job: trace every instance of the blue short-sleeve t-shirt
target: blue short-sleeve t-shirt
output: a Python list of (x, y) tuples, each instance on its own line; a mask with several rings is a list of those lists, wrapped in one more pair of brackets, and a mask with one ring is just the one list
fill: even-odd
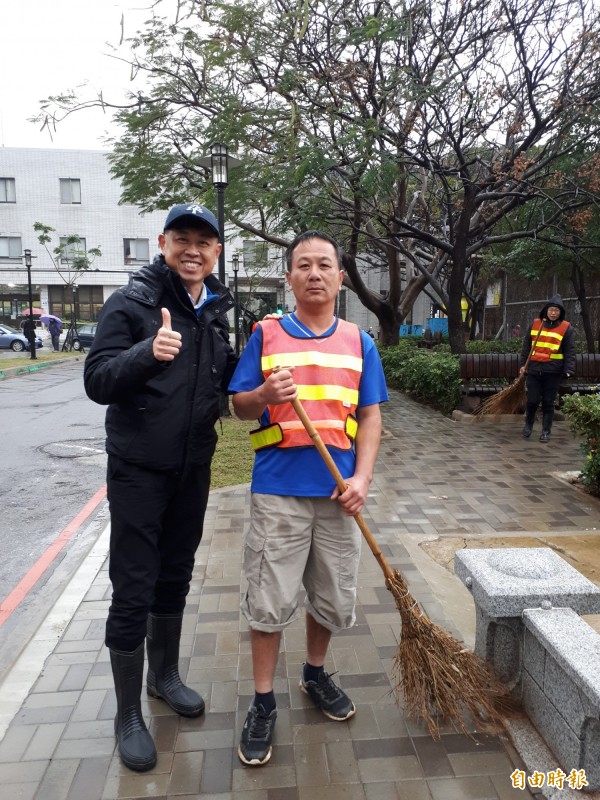
[[(335, 482), (318, 451), (314, 446), (293, 448), (270, 447), (256, 452), (252, 478), (251, 492), (266, 494), (313, 497), (330, 496), (335, 487)], [(376, 346), (370, 336), (361, 330), (361, 341), (363, 349), (363, 369), (359, 390), (358, 408), (385, 402), (388, 398), (384, 373)], [(248, 341), (229, 386), (229, 392), (234, 393), (254, 390), (265, 381), (261, 370), (262, 332), (259, 325)], [(348, 478), (354, 474), (355, 464), (355, 449), (345, 450), (327, 447), (343, 477)], [(300, 329), (289, 314), (279, 320), (285, 330), (295, 337), (316, 338)], [(259, 420), (260, 426), (270, 425), (268, 408)], [(336, 323), (321, 336), (325, 337), (334, 332)]]

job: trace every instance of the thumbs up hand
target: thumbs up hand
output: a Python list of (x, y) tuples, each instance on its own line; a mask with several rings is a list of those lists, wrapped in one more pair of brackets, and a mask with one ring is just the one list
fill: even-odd
[(169, 362), (173, 361), (182, 346), (181, 333), (172, 330), (171, 319), (171, 314), (167, 308), (161, 308), (162, 321), (162, 325), (158, 330), (157, 334), (153, 341), (153, 354), (156, 360)]

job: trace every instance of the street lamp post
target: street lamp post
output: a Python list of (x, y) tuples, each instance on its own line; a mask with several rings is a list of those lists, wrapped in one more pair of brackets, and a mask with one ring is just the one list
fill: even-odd
[(239, 262), (239, 254), (235, 252), (232, 256), (232, 266), (234, 277), (234, 320), (235, 342), (235, 351), (236, 355), (239, 355), (240, 349), (239, 312), (238, 280)]
[(33, 307), (32, 284), (31, 276), (32, 258), (32, 254), (30, 249), (25, 249), (22, 257), (25, 261), (25, 265), (27, 269), (28, 281), (29, 320), (29, 327), (30, 357), (32, 360), (36, 360), (35, 334), (35, 328), (31, 327), (33, 323)]
[[(217, 198), (217, 216), (220, 235), (221, 247), (218, 264), (218, 277), (221, 284), (225, 285), (225, 254), (224, 191), (228, 184), (228, 172), (229, 168), (237, 166), (242, 162), (228, 154), (228, 146), (222, 143), (212, 143), (210, 150), (210, 156), (199, 158), (198, 162), (202, 167), (210, 168), (211, 172), (212, 184), (216, 190)], [(228, 397), (225, 393), (221, 399), (221, 413), (225, 416), (230, 416)]]
[(224, 191), (228, 184), (228, 150), (227, 145), (220, 143), (215, 143), (211, 145), (211, 154), (210, 158), (211, 162), (212, 182), (217, 194), (217, 212), (219, 229), (221, 234), (222, 248), (219, 257), (218, 275), (220, 283), (225, 284), (225, 257), (224, 234)]
[(199, 158), (198, 162), (202, 167), (210, 168), (212, 183), (216, 191), (217, 199), (217, 217), (222, 247), (218, 264), (218, 278), (221, 283), (225, 285), (225, 263), (224, 208), (224, 191), (228, 184), (228, 175), (229, 169), (241, 165), (240, 160), (228, 154), (228, 146), (222, 143), (213, 143), (210, 148), (210, 156)]

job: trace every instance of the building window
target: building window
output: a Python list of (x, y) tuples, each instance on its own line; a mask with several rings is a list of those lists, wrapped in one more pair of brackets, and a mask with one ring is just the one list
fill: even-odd
[(61, 204), (81, 204), (81, 184), (79, 179), (65, 178), (67, 179), (59, 179), (60, 183), (60, 200)]
[(149, 263), (149, 239), (140, 239), (128, 238), (123, 240), (124, 248), (124, 258), (126, 264), (137, 263)]
[(103, 286), (77, 286), (74, 290), (73, 286), (57, 286), (49, 285), (48, 292), (49, 313), (53, 314), (67, 320), (76, 314), (79, 321), (96, 321), (103, 304)]
[(14, 178), (0, 178), (0, 203), (16, 203), (16, 186)]
[(86, 239), (81, 237), (75, 242), (71, 241), (72, 237), (60, 237), (60, 245), (61, 251), (60, 260), (62, 264), (69, 264), (75, 268), (81, 268), (87, 265), (87, 260)]
[(21, 237), (12, 237), (0, 236), (0, 260), (8, 260), (21, 262), (22, 250)]
[(244, 240), (243, 245), (244, 270), (247, 272), (266, 268), (269, 264), (268, 257), (268, 244), (265, 242)]
[(103, 290), (102, 286), (79, 286), (77, 289), (77, 296), (78, 306), (77, 311), (78, 319), (83, 320), (96, 321), (99, 313), (103, 305)]

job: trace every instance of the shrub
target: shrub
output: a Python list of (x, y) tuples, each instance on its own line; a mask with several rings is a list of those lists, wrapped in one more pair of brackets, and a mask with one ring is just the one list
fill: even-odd
[(431, 405), (447, 415), (460, 404), (460, 389), (459, 360), (457, 356), (448, 353), (418, 349), (402, 341), (399, 345), (381, 350), (381, 356), (387, 382), (393, 387), (409, 393), (421, 402)]
[(522, 346), (522, 339), (514, 337), (506, 341), (500, 340), (467, 340), (466, 345), (467, 353), (481, 353), (485, 354), (492, 353), (520, 353)]
[(563, 399), (563, 409), (566, 415), (572, 432), (585, 437), (580, 449), (585, 457), (584, 463), (581, 473), (581, 479), (584, 485), (591, 494), (600, 496), (600, 394), (582, 396), (575, 394)]

